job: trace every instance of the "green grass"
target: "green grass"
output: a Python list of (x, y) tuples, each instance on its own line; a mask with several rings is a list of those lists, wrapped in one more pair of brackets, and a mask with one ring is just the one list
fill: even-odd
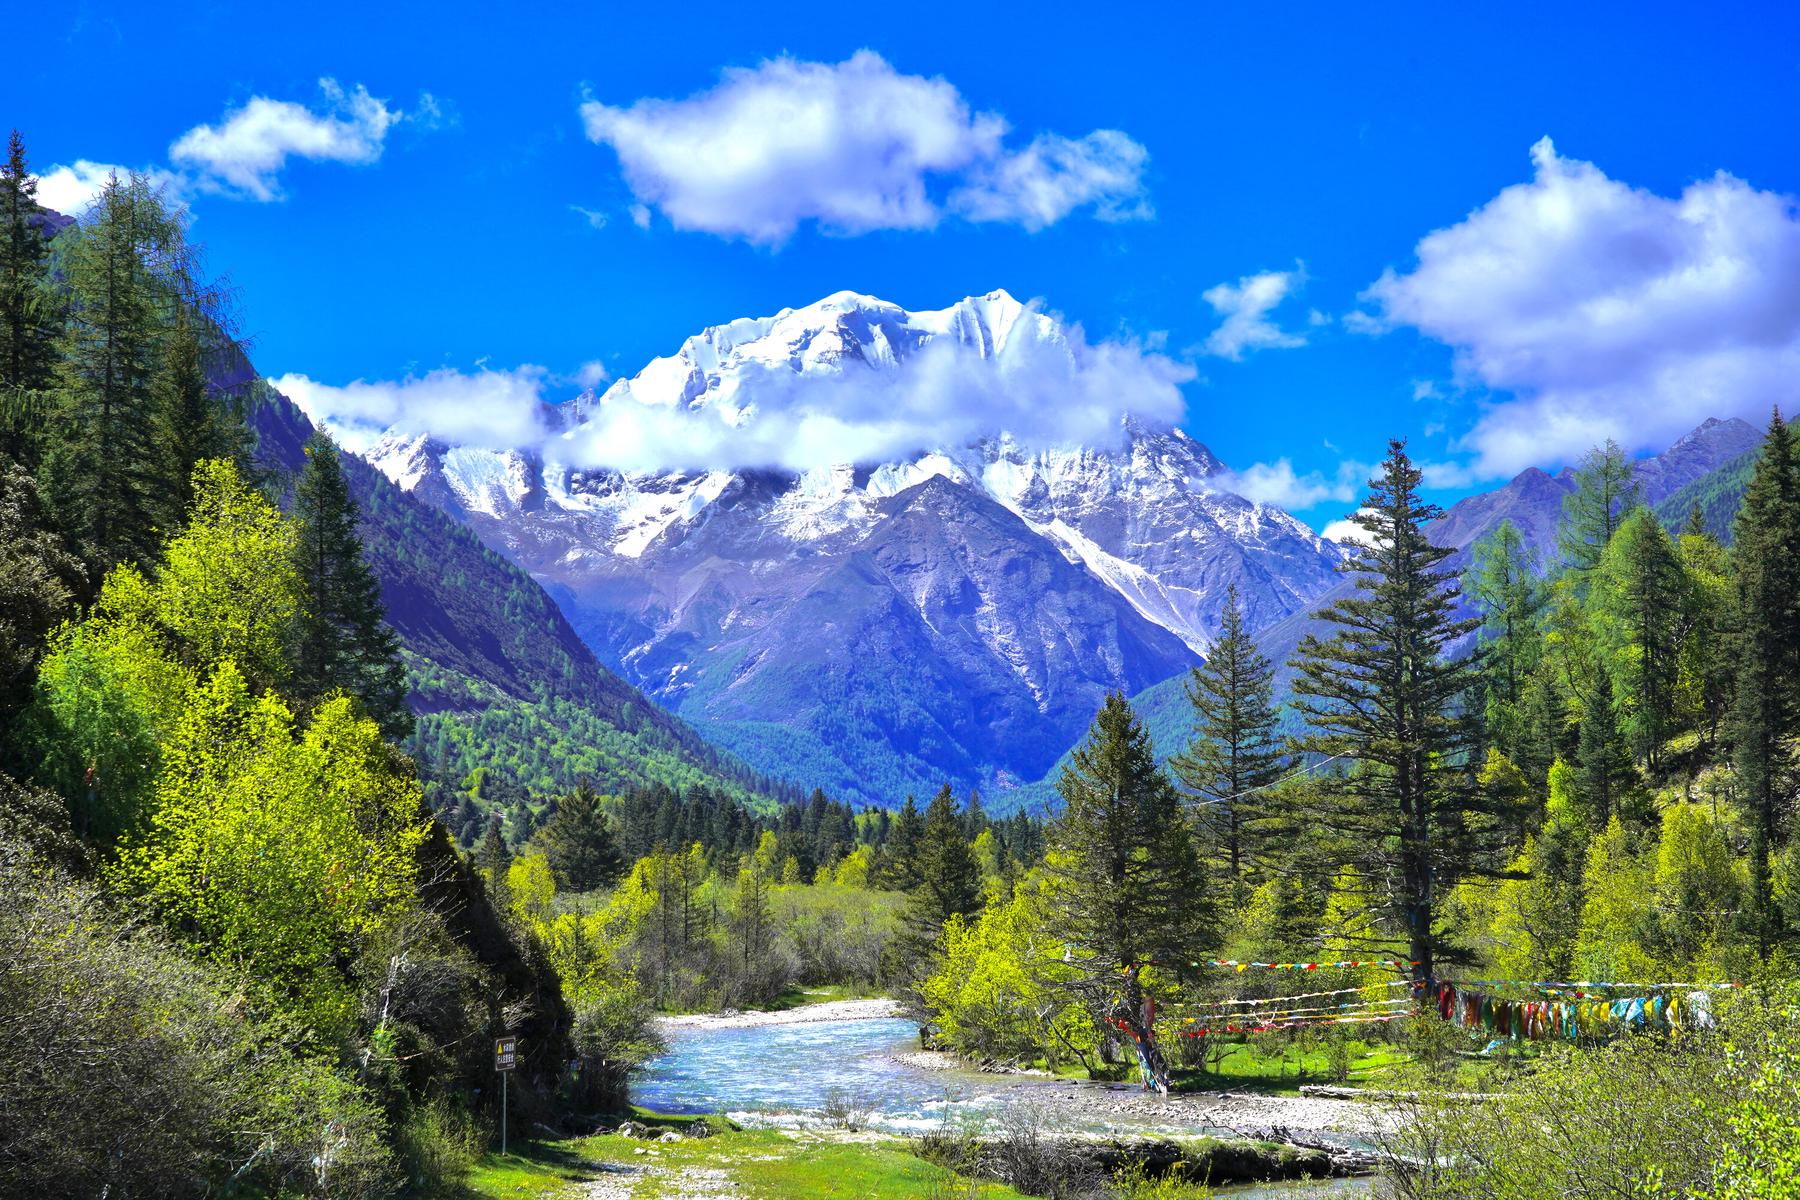
[(1402, 1049), (1382, 1043), (1368, 1044), (1354, 1042), (1346, 1079), (1333, 1081), (1326, 1053), (1321, 1049), (1305, 1050), (1291, 1043), (1277, 1056), (1265, 1056), (1249, 1043), (1231, 1044), (1223, 1057), (1202, 1068), (1183, 1068), (1172, 1073), (1177, 1087), (1186, 1090), (1216, 1090), (1225, 1088), (1279, 1095), (1297, 1095), (1300, 1085), (1337, 1082), (1346, 1086), (1381, 1087), (1390, 1083), (1397, 1070), (1412, 1060)]
[[(516, 1200), (579, 1200), (593, 1181), (610, 1178), (629, 1184), (632, 1200), (652, 1200), (726, 1187), (751, 1200), (811, 1198), (850, 1200), (873, 1196), (923, 1200), (952, 1197), (979, 1197), (983, 1200), (1017, 1200), (1018, 1193), (996, 1184), (972, 1183), (911, 1154), (902, 1140), (891, 1138), (851, 1141), (826, 1135), (769, 1130), (733, 1130), (708, 1138), (661, 1143), (609, 1135), (518, 1145), (508, 1155), (487, 1154), (461, 1188), (436, 1200)], [(695, 1118), (665, 1118), (640, 1111), (640, 1119), (654, 1126), (675, 1126)], [(701, 1171), (711, 1180), (710, 1186), (696, 1186)]]

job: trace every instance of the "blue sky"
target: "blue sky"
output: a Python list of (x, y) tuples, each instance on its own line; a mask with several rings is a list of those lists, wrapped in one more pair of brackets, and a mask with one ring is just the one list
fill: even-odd
[[(1444, 5), (953, 6), (801, 7), (715, 5), (512, 8), (441, 3), (425, 6), (35, 6), (22, 16), (26, 69), (0, 79), (0, 112), (24, 131), (35, 167), (68, 195), (89, 163), (166, 171), (190, 204), (211, 265), (235, 283), (259, 367), (332, 385), (487, 372), (509, 387), (571, 395), (585, 363), (628, 375), (705, 325), (807, 303), (846, 287), (922, 309), (1001, 287), (1081, 323), (1090, 341), (1122, 339), (1191, 367), (1185, 425), (1264, 493), (1320, 526), (1347, 511), (1353, 481), (1390, 435), (1408, 436), (1445, 500), (1534, 462), (1553, 465), (1607, 434), (1649, 451), (1711, 414), (1760, 417), (1774, 399), (1800, 400), (1800, 243), (1792, 198), (1800, 181), (1800, 9), (1786, 5), (1514, 5), (1482, 14)], [(787, 175), (757, 171), (784, 148), (730, 135), (785, 87), (862, 104), (878, 129), (820, 149)]]

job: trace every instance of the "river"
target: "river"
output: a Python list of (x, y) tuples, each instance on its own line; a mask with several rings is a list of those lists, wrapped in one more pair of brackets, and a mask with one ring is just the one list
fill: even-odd
[[(633, 1085), (633, 1103), (670, 1114), (722, 1112), (741, 1124), (792, 1127), (819, 1124), (828, 1105), (845, 1105), (857, 1110), (868, 1128), (894, 1134), (915, 1134), (950, 1123), (986, 1125), (1024, 1106), (1045, 1132), (1232, 1136), (1258, 1126), (1310, 1127), (1304, 1116), (1340, 1111), (1308, 1101), (1247, 1098), (1212, 1103), (1183, 1096), (1166, 1102), (1131, 1089), (957, 1070), (925, 1070), (905, 1058), (918, 1047), (916, 1026), (900, 1018), (846, 1019), (750, 1025), (676, 1025), (665, 1029), (670, 1051), (649, 1064)], [(1366, 1180), (1221, 1191), (1234, 1197), (1297, 1200), (1304, 1197), (1367, 1195)], [(1319, 1134), (1350, 1145), (1359, 1140), (1346, 1134)]]

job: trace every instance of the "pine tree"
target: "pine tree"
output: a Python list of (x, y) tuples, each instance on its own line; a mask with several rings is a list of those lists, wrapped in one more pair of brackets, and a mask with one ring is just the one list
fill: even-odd
[(155, 439), (161, 462), (156, 477), (160, 523), (171, 528), (183, 522), (192, 498), (192, 478), (195, 466), (206, 459), (234, 457), (235, 447), (227, 443), (207, 388), (199, 341), (185, 310), (178, 307), (174, 323), (163, 340), (162, 361), (151, 387), (156, 416)]
[(585, 893), (607, 886), (619, 877), (623, 865), (614, 843), (601, 797), (590, 781), (584, 778), (578, 782), (574, 790), (558, 799), (554, 815), (535, 835), (534, 842), (542, 850), (559, 885), (566, 890)]
[(1565, 497), (1559, 543), (1565, 564), (1581, 578), (1596, 568), (1608, 543), (1627, 515), (1643, 501), (1632, 465), (1617, 443), (1609, 439), (1605, 445), (1590, 450), (1574, 473), (1575, 489)]
[(1211, 646), (1205, 662), (1191, 669), (1186, 691), (1193, 713), (1193, 736), (1187, 748), (1170, 761), (1171, 771), (1196, 799), (1200, 824), (1224, 850), (1233, 886), (1240, 882), (1246, 853), (1255, 858), (1256, 818), (1264, 803), (1261, 794), (1281, 776), (1285, 759), (1278, 744), (1273, 690), (1274, 668), (1269, 659), (1260, 653), (1246, 629), (1242, 604), (1235, 583), (1229, 586), (1218, 637)]
[(953, 916), (972, 917), (982, 909), (982, 878), (979, 864), (965, 838), (954, 795), (946, 783), (933, 798), (924, 816), (917, 858), (919, 882), (910, 892), (904, 913), (903, 946), (909, 963), (917, 970), (935, 954), (944, 924)]
[(336, 445), (321, 430), (307, 441), (305, 464), (296, 483), (293, 514), (299, 525), (296, 553), (304, 588), (302, 612), (296, 626), (295, 691), (302, 700), (316, 700), (336, 690), (357, 697), (390, 737), (404, 737), (411, 729), (412, 719), (406, 707), (406, 683), (396, 635), (386, 623), (378, 584), (367, 563), (357, 531), (359, 513), (346, 485)]
[(1454, 574), (1440, 567), (1451, 551), (1433, 544), (1422, 529), (1442, 511), (1418, 498), (1421, 473), (1396, 439), (1356, 518), (1369, 537), (1342, 569), (1357, 576), (1357, 593), (1319, 614), (1339, 628), (1328, 641), (1308, 636), (1297, 650), (1296, 705), (1313, 727), (1305, 748), (1323, 755), (1352, 757), (1361, 764), (1331, 789), (1332, 807), (1309, 818), (1345, 837), (1368, 878), (1387, 883), (1386, 909), (1404, 931), (1418, 979), (1432, 979), (1440, 949), (1439, 900), (1462, 878), (1479, 870), (1483, 857), (1469, 837), (1482, 801), (1467, 758), (1475, 730), (1460, 704), (1469, 691), (1472, 667), (1465, 658), (1449, 656), (1448, 648), (1477, 624), (1455, 618)]
[(1157, 763), (1147, 735), (1123, 694), (1110, 693), (1057, 783), (1065, 807), (1052, 832), (1054, 849), (1049, 868), (1060, 932), (1071, 951), (1070, 962), (1086, 976), (1074, 987), (1095, 1017), (1125, 1026), (1136, 1043), (1147, 1085), (1167, 1093), (1167, 1068), (1159, 1050), (1141, 979), (1142, 967), (1157, 963), (1181, 975), (1187, 963), (1217, 941), (1216, 913), (1179, 793)]
[(490, 817), (475, 857), (476, 865), (489, 873), (493, 886), (497, 891), (504, 886), (505, 873), (511, 861), (511, 852), (504, 835), (502, 819), (497, 815)]
[(1593, 829), (1604, 829), (1624, 799), (1633, 777), (1628, 747), (1618, 728), (1615, 694), (1610, 674), (1604, 666), (1600, 666), (1583, 705), (1577, 754), (1579, 792), (1588, 809), (1588, 822)]
[(1569, 736), (1568, 706), (1556, 683), (1556, 670), (1547, 664), (1541, 663), (1528, 677), (1523, 688), (1519, 724), (1519, 743), (1513, 755), (1515, 761), (1530, 782), (1540, 790), (1546, 787), (1551, 766), (1558, 759), (1571, 757), (1575, 747)]
[(1785, 836), (1784, 817), (1793, 787), (1783, 741), (1794, 733), (1800, 706), (1800, 463), (1797, 459), (1793, 433), (1775, 411), (1738, 515), (1735, 535), (1736, 561), (1737, 687), (1729, 724), (1738, 788), (1750, 825), (1751, 920), (1760, 952), (1765, 959), (1786, 934), (1774, 891), (1771, 863)]
[(71, 309), (60, 342), (60, 396), (54, 422), (57, 435), (47, 449), (44, 467), (48, 495), (68, 534), (92, 567), (96, 579), (117, 562), (152, 560), (158, 547), (157, 465), (151, 418), (150, 388), (156, 367), (162, 312), (171, 299), (188, 291), (187, 254), (181, 222), (139, 176), (121, 180), (115, 175), (109, 180), (81, 226), (62, 235), (72, 240), (65, 267)]
[(7, 160), (0, 168), (0, 448), (28, 466), (36, 465), (36, 429), (45, 415), (44, 395), (54, 382), (55, 324), (50, 318), (50, 300), (46, 287), (48, 249), (37, 219), (37, 179), (30, 173), (21, 134), (15, 128), (10, 135)]

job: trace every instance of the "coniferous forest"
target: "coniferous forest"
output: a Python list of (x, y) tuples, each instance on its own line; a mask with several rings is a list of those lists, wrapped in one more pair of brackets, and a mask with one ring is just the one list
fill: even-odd
[[(804, 788), (714, 747), (581, 650), (549, 595), (466, 531), (449, 532), (255, 377), (234, 292), (202, 254), (189, 212), (145, 173), (114, 173), (76, 219), (42, 207), (24, 137), (13, 131), (0, 190), (0, 1194), (44, 1197), (690, 1195), (691, 1177), (649, 1171), (631, 1192), (583, 1191), (656, 1130), (740, 1195), (1194, 1196), (1298, 1156), (1406, 1200), (1490, 1197), (1800, 1197), (1800, 445), (1777, 410), (1754, 451), (1649, 504), (1631, 454), (1606, 441), (1571, 467), (1551, 549), (1504, 519), (1463, 553), (1435, 542), (1425, 465), (1397, 438), (1361, 487), (1334, 594), (1282, 662), (1271, 658), (1234, 583), (1203, 659), (1187, 669), (1180, 744), (1156, 745), (1124, 691), (1108, 692), (1037, 809), (952, 785), (871, 805)], [(1321, 1086), (1370, 1114), (1350, 1142), (1313, 1143), (1270, 1121), (1238, 1176), (1198, 1134), (1094, 1168), (1067, 1130), (941, 1128), (863, 1145), (869, 1113), (838, 1096), (811, 1112), (811, 1142), (710, 1113), (634, 1110), (637, 1086), (711, 1014), (776, 1013), (821, 1002), (867, 1001), (909, 1022), (938, 1067), (1132, 1087), (1158, 1105), (1236, 1090), (1299, 1100)], [(409, 590), (440, 569), (445, 614), (471, 586), (442, 564), (480, 562), (515, 589), (471, 619), (414, 620)], [(493, 1044), (518, 1042), (503, 1102)], [(484, 623), (493, 646), (454, 636)]]

